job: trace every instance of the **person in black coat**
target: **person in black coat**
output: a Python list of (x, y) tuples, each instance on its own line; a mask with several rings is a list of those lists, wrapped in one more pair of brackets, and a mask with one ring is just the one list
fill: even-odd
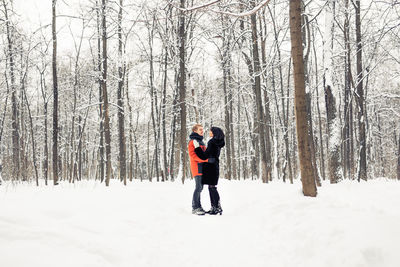
[(222, 210), (220, 203), (220, 197), (216, 185), (218, 184), (219, 174), (219, 159), (221, 148), (225, 147), (224, 134), (221, 128), (215, 127), (211, 127), (209, 134), (211, 138), (208, 142), (207, 147), (205, 151), (195, 145), (195, 153), (199, 158), (204, 160), (208, 159), (208, 162), (204, 163), (203, 162), (202, 182), (204, 184), (208, 184), (211, 202), (211, 210), (206, 213), (214, 215), (219, 213), (221, 216)]

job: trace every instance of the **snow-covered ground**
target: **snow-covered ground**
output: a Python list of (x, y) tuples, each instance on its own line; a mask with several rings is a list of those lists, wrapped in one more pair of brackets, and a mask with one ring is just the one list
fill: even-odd
[[(272, 267), (291, 266), (329, 266), (352, 267), (361, 266), (398, 267), (400, 262), (400, 182), (378, 179), (370, 182), (357, 182), (345, 181), (337, 185), (323, 184), (316, 199), (302, 196), (300, 183), (284, 184), (280, 181), (264, 185), (259, 181), (220, 181), (219, 189), (224, 211), (222, 216), (196, 216), (191, 214), (191, 199), (194, 187), (194, 181), (169, 183), (134, 182), (125, 187), (115, 180), (109, 188), (94, 181), (37, 188), (33, 185), (19, 184), (15, 186), (7, 182), (0, 186), (0, 267), (30, 266), (50, 267), (107, 266), (188, 266), (192, 267), (201, 266), (267, 266)], [(209, 208), (208, 189), (202, 192), (202, 201), (205, 209)]]

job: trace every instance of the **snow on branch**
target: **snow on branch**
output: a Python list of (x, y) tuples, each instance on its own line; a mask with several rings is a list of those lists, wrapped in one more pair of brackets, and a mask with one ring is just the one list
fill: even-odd
[(209, 10), (216, 13), (238, 17), (241, 17), (250, 16), (254, 14), (260, 10), (262, 8), (268, 4), (271, 0), (263, 0), (263, 1), (258, 4), (260, 5), (258, 5), (251, 10), (240, 13), (236, 13), (221, 11), (211, 10), (213, 9)]
[(380, 93), (375, 95), (371, 98), (375, 98), (379, 97), (383, 98), (400, 99), (400, 95), (393, 94), (387, 93)]
[[(212, 9), (206, 9), (212, 12), (237, 17), (243, 17), (252, 15), (259, 11), (262, 8), (268, 4), (271, 0), (264, 0), (261, 2), (255, 7), (251, 10), (240, 13), (235, 13), (223, 11), (220, 11)], [(211, 6), (221, 1), (222, 0), (216, 0), (205, 4), (189, 8), (181, 8), (175, 5), (171, 2), (169, 2), (169, 4), (180, 10), (184, 12), (191, 12), (200, 9), (206, 8)]]
[(207, 7), (215, 4), (221, 1), (222, 0), (215, 0), (213, 1), (212, 1), (208, 3), (201, 5), (189, 8), (182, 8), (173, 4), (174, 3), (170, 2), (168, 3), (181, 11), (186, 12), (190, 12), (194, 11), (198, 9), (206, 8)]

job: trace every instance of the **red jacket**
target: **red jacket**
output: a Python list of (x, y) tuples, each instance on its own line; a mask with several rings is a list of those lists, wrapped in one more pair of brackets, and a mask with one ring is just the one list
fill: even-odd
[[(190, 163), (192, 175), (193, 177), (202, 175), (202, 163), (209, 161), (207, 160), (203, 160), (198, 157), (195, 152), (195, 148), (193, 142), (193, 140), (190, 140), (188, 145), (188, 149), (189, 153)], [(204, 151), (206, 150), (206, 146), (204, 144), (200, 144), (201, 149)]]

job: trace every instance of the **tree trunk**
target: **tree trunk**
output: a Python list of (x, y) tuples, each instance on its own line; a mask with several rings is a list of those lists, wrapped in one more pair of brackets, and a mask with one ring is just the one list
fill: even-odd
[[(102, 83), (102, 79), (99, 75), (98, 81), (99, 85), (99, 115), (100, 119), (99, 130), (100, 134), (99, 147), (99, 154), (100, 160), (99, 158), (100, 164), (99, 162), (100, 174), (100, 181), (103, 182), (104, 180), (104, 128), (103, 105), (103, 100)], [(96, 7), (97, 29), (97, 38), (98, 60), (98, 72), (102, 74), (102, 63), (101, 40), (101, 21), (100, 23), (101, 17), (99, 4), (96, 0)]]
[(126, 147), (125, 134), (124, 119), (125, 121), (124, 112), (123, 87), (124, 83), (125, 62), (123, 58), (123, 52), (122, 47), (123, 49), (122, 34), (122, 14), (123, 0), (120, 0), (119, 4), (118, 23), (118, 53), (119, 57), (118, 74), (119, 79), (118, 80), (118, 91), (117, 95), (118, 99), (117, 101), (118, 109), (118, 118), (119, 140), (119, 175), (120, 180), (124, 182), (124, 185), (126, 185)]
[(303, 56), (302, 33), (301, 28), (302, 24), (301, 19), (301, 1), (294, 0), (290, 0), (290, 25), (292, 53), (294, 72), (295, 98), (295, 105), (296, 125), (298, 145), (299, 155), (301, 174), (301, 178), (303, 186), (303, 195), (314, 197), (317, 195), (317, 190), (313, 173), (312, 165), (310, 160), (311, 156), (308, 134), (307, 120), (306, 113), (305, 80)]
[(367, 180), (367, 173), (366, 150), (366, 139), (365, 120), (366, 120), (364, 112), (364, 99), (363, 78), (362, 55), (361, 30), (361, 22), (360, 11), (361, 9), (360, 4), (360, 0), (355, 0), (356, 18), (356, 31), (357, 53), (357, 93), (356, 97), (358, 105), (358, 118), (359, 140), (359, 153), (358, 172), (357, 176), (359, 182), (360, 179)]
[[(167, 89), (168, 67), (168, 45), (165, 41), (164, 46), (164, 70), (162, 98), (162, 105), (161, 109), (162, 115), (162, 133), (163, 143), (162, 141), (163, 147), (163, 172), (164, 174), (162, 178), (162, 181), (168, 180), (168, 175), (169, 175), (168, 171), (167, 152), (167, 143), (166, 122), (166, 105)], [(168, 22), (166, 17), (165, 24), (165, 35), (168, 36)]]
[[(272, 83), (274, 94), (276, 108), (278, 117), (280, 124), (283, 129), (283, 137), (285, 145), (285, 160), (282, 171), (283, 175), (282, 178), (284, 182), (286, 181), (287, 173), (289, 173), (289, 177), (292, 184), (293, 179), (291, 163), (289, 143), (288, 128), (288, 119), (287, 112), (289, 108), (285, 103), (285, 98), (283, 80), (283, 76), (281, 56), (281, 51), (280, 44), (278, 38), (278, 33), (275, 20), (275, 17), (271, 9), (268, 6), (268, 11), (269, 11), (272, 22), (274, 33), (275, 46), (277, 59), (277, 67), (279, 74), (279, 79), (281, 99), (282, 115), (279, 108), (278, 101), (277, 92), (274, 74), (272, 74)], [(280, 166), (279, 155), (276, 161), (278, 166)], [(289, 84), (290, 78), (288, 74), (288, 93), (289, 91)], [(291, 62), (289, 62), (289, 66), (288, 70), (290, 75), (290, 69)], [(275, 14), (275, 8), (274, 11)]]
[(378, 149), (375, 150), (375, 157), (374, 157), (377, 161), (379, 172), (379, 176), (384, 177), (385, 177), (385, 167), (384, 151), (382, 138), (381, 119), (379, 113), (376, 113), (377, 126), (378, 130)]
[(34, 130), (33, 120), (29, 103), (26, 95), (25, 84), (25, 79), (27, 74), (28, 68), (28, 61), (27, 63), (26, 71), (25, 73), (22, 80), (22, 91), (24, 96), (25, 102), (27, 106), (29, 122), (30, 122), (30, 131), (32, 146), (32, 158), (34, 166), (36, 186), (39, 186), (39, 179), (37, 163), (36, 154), (37, 156), (36, 149), (36, 143), (35, 139)]
[(174, 181), (175, 177), (175, 171), (174, 173), (175, 168), (174, 164), (175, 156), (175, 142), (176, 134), (177, 110), (178, 90), (176, 87), (174, 94), (173, 103), (173, 117), (171, 125), (170, 149), (169, 174), (170, 172), (171, 181)]
[(151, 111), (151, 117), (153, 130), (154, 142), (155, 174), (158, 183), (159, 180), (159, 150), (158, 146), (159, 142), (159, 119), (155, 117), (159, 114), (157, 106), (158, 105), (157, 94), (156, 89), (154, 85), (154, 63), (153, 50), (154, 28), (154, 16), (153, 18), (153, 23), (148, 30), (149, 32), (149, 58), (150, 56), (149, 63), (149, 71), (150, 89)]
[(226, 24), (228, 28), (223, 30), (224, 44), (223, 44), (225, 55), (225, 60), (227, 84), (226, 92), (227, 94), (226, 99), (227, 103), (226, 107), (227, 111), (226, 114), (229, 116), (228, 121), (229, 123), (225, 129), (225, 132), (229, 134), (229, 139), (227, 134), (226, 136), (227, 148), (229, 147), (230, 160), (231, 164), (227, 167), (230, 174), (228, 174), (229, 179), (236, 179), (237, 177), (235, 150), (235, 142), (233, 124), (233, 103), (232, 88), (233, 84), (232, 69), (232, 47), (231, 43), (232, 33), (231, 28), (227, 25), (231, 25), (231, 20), (226, 20)]
[(48, 179), (49, 156), (48, 149), (48, 101), (46, 91), (45, 81), (44, 74), (44, 69), (43, 72), (41, 70), (40, 75), (40, 81), (42, 96), (44, 104), (44, 110), (43, 114), (44, 118), (44, 156), (43, 169), (44, 173), (45, 185), (47, 185)]
[[(265, 126), (265, 146), (266, 150), (267, 172), (267, 176), (272, 182), (272, 168), (271, 147), (271, 131), (270, 124), (271, 126), (270, 106), (270, 102), (266, 88), (267, 88), (267, 79), (266, 75), (263, 75), (264, 83), (264, 102), (265, 116), (264, 120)], [(264, 24), (265, 36), (261, 29), (261, 56), (263, 69), (267, 68), (266, 55), (266, 51), (265, 47), (266, 41), (266, 25), (265, 14), (262, 14), (262, 22), (260, 21), (260, 25)]]
[(71, 147), (70, 158), (70, 168), (69, 172), (70, 176), (69, 178), (69, 182), (75, 182), (76, 176), (76, 158), (74, 158), (75, 154), (76, 154), (75, 149), (76, 151), (75, 138), (75, 119), (76, 115), (77, 97), (78, 75), (78, 64), (79, 52), (78, 52), (75, 63), (75, 72), (74, 76), (73, 93), (73, 108), (72, 112), (71, 133), (71, 137), (69, 147)]
[(226, 177), (229, 181), (232, 177), (232, 159), (231, 150), (230, 127), (230, 118), (229, 111), (228, 94), (227, 92), (229, 89), (227, 73), (228, 73), (226, 69), (225, 63), (222, 63), (223, 67), (223, 80), (224, 102), (224, 114), (225, 126), (226, 132), (225, 130), (226, 146), (226, 161), (227, 167), (226, 165), (227, 171)]
[(23, 54), (22, 50), (19, 51), (20, 61), (19, 75), (20, 81), (20, 96), (19, 100), (20, 108), (19, 106), (20, 114), (19, 118), (20, 120), (20, 139), (19, 144), (20, 148), (20, 152), (19, 152), (21, 164), (20, 169), (20, 173), (23, 181), (28, 181), (28, 157), (28, 151), (27, 146), (29, 141), (25, 141), (28, 135), (26, 126), (24, 113), (25, 111), (25, 104), (24, 97), (25, 99), (24, 86), (24, 78), (26, 71), (24, 74), (24, 65)]
[(4, 12), (6, 22), (6, 26), (8, 47), (8, 56), (11, 85), (11, 91), (12, 113), (12, 138), (13, 164), (12, 162), (13, 169), (12, 171), (13, 175), (12, 179), (19, 180), (20, 174), (20, 140), (19, 119), (18, 102), (18, 98), (16, 90), (15, 77), (15, 64), (13, 43), (12, 28), (10, 21), (8, 12), (8, 8), (5, 0), (3, 0)]
[(81, 124), (82, 120), (82, 116), (80, 114), (78, 117), (78, 137), (79, 135), (78, 145), (75, 157), (77, 160), (78, 162), (74, 164), (78, 166), (75, 167), (77, 173), (76, 177), (78, 181), (80, 181), (82, 177), (82, 149), (81, 138), (83, 134), (83, 130)]
[[(70, 174), (69, 181), (75, 182), (78, 177), (77, 170), (78, 166), (76, 161), (78, 158), (79, 153), (76, 149), (75, 126), (76, 117), (77, 99), (81, 98), (79, 85), (80, 81), (79, 76), (79, 61), (80, 53), (83, 37), (84, 25), (82, 25), (82, 31), (80, 40), (79, 45), (76, 51), (77, 53), (75, 60), (74, 82), (73, 87), (74, 102), (73, 105), (71, 131), (71, 141), (69, 145), (71, 147), (70, 160)], [(78, 124), (80, 129), (80, 124)]]
[(344, 28), (345, 54), (345, 74), (344, 115), (344, 129), (343, 134), (344, 146), (344, 150), (343, 154), (344, 158), (344, 173), (348, 178), (352, 178), (354, 173), (353, 146), (353, 106), (351, 88), (352, 85), (351, 62), (350, 31), (348, 6), (349, 8), (349, 0), (345, 0), (345, 19)]
[(49, 164), (48, 139), (48, 130), (47, 113), (48, 113), (47, 108), (47, 103), (45, 103), (45, 109), (44, 114), (45, 118), (45, 122), (44, 133), (45, 131), (44, 138), (44, 171), (45, 185), (49, 184), (48, 183), (48, 170)]
[[(244, 106), (246, 115), (246, 119), (248, 124), (248, 130), (251, 137), (250, 139), (252, 144), (252, 148), (254, 152), (252, 155), (250, 165), (252, 173), (252, 179), (254, 179), (254, 176), (259, 174), (257, 173), (259, 162), (259, 148), (258, 141), (259, 139), (255, 132), (254, 127), (255, 123), (253, 123), (250, 119), (249, 113), (246, 107), (247, 106)], [(247, 65), (250, 77), (254, 77), (255, 76), (252, 62), (249, 56), (244, 52), (242, 52), (242, 56), (243, 55)], [(255, 83), (253, 83), (252, 86), (253, 91), (255, 91)], [(246, 102), (242, 94), (243, 102), (244, 103)], [(256, 112), (253, 117), (254, 118), (258, 117), (257, 116)], [(244, 175), (247, 176), (247, 174)]]
[(314, 142), (313, 125), (312, 118), (312, 114), (311, 109), (312, 111), (311, 102), (311, 95), (310, 93), (306, 93), (306, 101), (307, 111), (308, 129), (309, 143), (310, 147), (311, 157), (310, 159), (312, 163), (313, 171), (313, 175), (316, 182), (317, 186), (321, 186), (321, 183), (320, 178), (318, 172), (318, 167), (316, 163), (316, 151)]
[[(237, 172), (237, 177), (239, 181), (241, 177), (241, 166), (242, 168), (241, 161), (242, 155), (241, 138), (241, 127), (237, 127), (237, 148), (238, 153), (237, 158), (238, 159), (237, 162), (238, 167)], [(241, 105), (240, 96), (238, 96), (237, 113), (238, 114), (236, 123), (237, 123), (238, 126), (241, 121)], [(240, 79), (238, 79), (238, 88), (240, 88)]]
[(326, 57), (324, 61), (325, 68), (324, 79), (325, 96), (327, 119), (328, 128), (327, 129), (329, 137), (328, 138), (328, 157), (329, 175), (330, 183), (337, 183), (342, 179), (343, 173), (340, 164), (341, 160), (340, 153), (341, 132), (339, 119), (336, 113), (338, 109), (337, 110), (336, 98), (334, 94), (333, 81), (333, 25), (334, 1), (330, 1), (327, 5), (326, 22), (326, 32), (324, 54)]
[[(316, 89), (316, 94), (317, 100), (316, 102), (318, 115), (319, 133), (320, 156), (320, 172), (322, 176), (322, 179), (325, 180), (325, 163), (324, 148), (322, 130), (322, 124), (321, 113), (319, 103), (319, 92), (318, 87), (319, 83), (318, 76), (318, 68), (317, 55), (315, 47), (315, 43), (313, 41), (313, 46), (315, 62), (315, 69)], [(314, 30), (313, 32), (313, 38), (314, 36)]]
[(342, 178), (342, 174), (340, 166), (340, 146), (338, 143), (340, 139), (338, 140), (340, 133), (340, 126), (335, 122), (338, 122), (338, 118), (336, 116), (336, 101), (334, 97), (330, 86), (328, 84), (325, 88), (325, 96), (327, 117), (329, 137), (329, 145), (328, 150), (329, 164), (328, 162), (329, 169), (329, 173), (330, 183), (335, 183), (339, 182)]
[[(262, 174), (261, 174), (263, 183), (267, 183), (270, 179), (268, 170), (269, 168), (267, 160), (266, 149), (265, 145), (264, 116), (263, 106), (261, 92), (261, 82), (260, 77), (261, 73), (258, 42), (257, 26), (256, 13), (251, 16), (252, 42), (252, 46), (254, 69), (254, 82), (255, 96), (257, 115), (256, 127), (259, 135), (260, 152), (261, 156)], [(251, 1), (254, 8), (255, 6), (255, 1)]]
[(223, 81), (224, 103), (224, 115), (225, 127), (226, 149), (226, 178), (230, 180), (232, 177), (232, 166), (231, 143), (231, 133), (230, 129), (231, 123), (230, 119), (231, 117), (229, 111), (230, 100), (228, 91), (230, 91), (230, 67), (231, 69), (230, 60), (230, 44), (229, 35), (226, 31), (227, 26), (226, 23), (226, 19), (223, 14), (221, 17), (221, 21), (223, 29), (222, 34), (222, 54), (221, 60), (223, 75)]
[(128, 176), (130, 181), (132, 182), (134, 174), (134, 167), (133, 158), (134, 154), (133, 149), (134, 144), (133, 139), (133, 124), (132, 107), (130, 103), (129, 97), (128, 74), (129, 70), (128, 68), (125, 74), (126, 76), (126, 88), (125, 92), (129, 111), (129, 141), (130, 151), (129, 174)]
[(57, 69), (57, 49), (56, 26), (56, 0), (52, 0), (52, 29), (53, 51), (52, 63), (53, 81), (53, 156), (52, 154), (53, 160), (53, 179), (54, 185), (58, 185), (58, 126), (58, 92)]
[[(290, 74), (292, 65), (291, 61), (291, 57), (288, 66), (287, 84), (286, 101), (286, 115), (284, 115), (285, 119), (285, 123), (286, 127), (285, 131), (286, 135), (287, 135), (285, 139), (286, 155), (288, 162), (289, 175), (290, 183), (293, 184), (293, 179), (297, 172), (297, 160), (295, 159), (291, 159), (290, 152), (290, 147), (289, 142), (290, 144), (289, 133), (289, 113), (290, 107), (289, 103), (290, 95)], [(296, 139), (294, 136), (294, 130), (292, 139), (294, 144)], [(296, 158), (295, 156), (296, 154), (296, 150), (294, 150), (293, 153), (293, 157)], [(292, 161), (294, 166), (292, 169)]]
[[(310, 87), (309, 63), (308, 61), (311, 49), (311, 37), (309, 20), (307, 14), (302, 14), (302, 20), (303, 30), (302, 32), (303, 36), (302, 41), (303, 39), (304, 54), (305, 52), (304, 59), (305, 87), (306, 89), (306, 109), (308, 125), (308, 133), (311, 156), (310, 160), (312, 164), (313, 170), (313, 175), (316, 182), (317, 186), (321, 186), (321, 183), (318, 171), (317, 163), (316, 158), (316, 152), (314, 140), (313, 126), (312, 115), (312, 103), (311, 99), (312, 97)], [(303, 2), (302, 5), (302, 13), (306, 13), (305, 12), (305, 7)]]
[(398, 145), (397, 161), (397, 179), (400, 180), (400, 134), (399, 132)]
[(106, 186), (109, 186), (111, 175), (111, 141), (109, 121), (109, 113), (107, 87), (107, 39), (106, 16), (106, 0), (102, 0), (102, 59), (103, 65), (102, 90), (104, 103), (103, 104), (104, 128), (105, 139), (106, 153)]
[[(180, 40), (179, 47), (179, 92), (180, 100), (179, 98), (180, 110), (180, 117), (181, 121), (180, 138), (181, 159), (182, 171), (181, 175), (182, 183), (184, 183), (186, 175), (187, 155), (187, 146), (186, 137), (187, 133), (186, 128), (186, 82), (185, 57), (185, 41), (186, 37), (185, 24), (185, 13), (182, 11), (180, 11), (179, 20), (180, 21), (179, 26), (179, 42)], [(185, 0), (180, 0), (180, 8), (185, 9)]]
[(147, 124), (147, 145), (146, 160), (147, 176), (150, 182), (152, 182), (152, 171), (151, 167), (152, 167), (150, 163), (150, 120)]
[[(9, 90), (9, 86), (7, 76), (7, 70), (5, 71), (4, 76), (5, 74), (6, 93), (6, 97), (4, 106), (2, 116), (0, 127), (0, 152), (2, 153), (3, 151), (1, 147), (2, 147), (2, 139), (4, 128), (5, 119), (7, 111), (8, 102)], [(8, 69), (7, 58), (6, 61), (6, 69), (7, 69)]]

